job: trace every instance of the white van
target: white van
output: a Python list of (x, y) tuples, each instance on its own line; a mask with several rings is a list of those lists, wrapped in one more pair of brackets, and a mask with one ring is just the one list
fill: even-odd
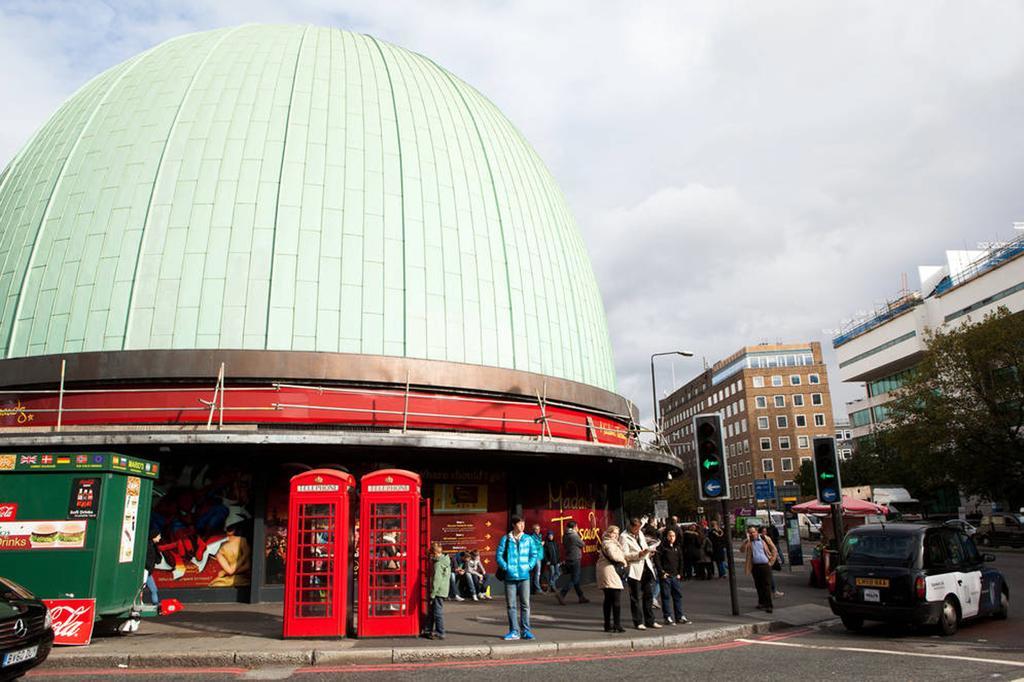
[(816, 540), (821, 538), (821, 518), (811, 514), (801, 514), (798, 514), (798, 524), (801, 538), (807, 540)]

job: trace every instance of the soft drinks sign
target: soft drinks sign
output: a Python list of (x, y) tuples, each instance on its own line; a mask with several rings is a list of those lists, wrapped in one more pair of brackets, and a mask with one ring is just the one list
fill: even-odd
[(44, 602), (50, 610), (53, 622), (54, 638), (54, 645), (71, 645), (82, 646), (90, 643), (94, 625), (95, 615), (95, 599), (43, 599)]

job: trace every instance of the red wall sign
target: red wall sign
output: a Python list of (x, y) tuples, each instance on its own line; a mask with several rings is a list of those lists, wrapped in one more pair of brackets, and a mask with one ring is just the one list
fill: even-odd
[(0, 522), (8, 522), (16, 520), (18, 506), (17, 503), (0, 503)]
[(53, 621), (53, 628), (55, 636), (54, 644), (83, 646), (90, 644), (95, 618), (95, 599), (45, 599), (44, 602), (50, 610)]

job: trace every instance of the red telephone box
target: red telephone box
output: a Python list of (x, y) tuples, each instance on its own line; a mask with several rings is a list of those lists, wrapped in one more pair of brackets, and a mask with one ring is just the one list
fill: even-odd
[(355, 485), (355, 479), (348, 473), (327, 469), (316, 469), (293, 476), (290, 485), (283, 629), (283, 637), (345, 636), (349, 572), (349, 492)]
[(421, 478), (410, 471), (389, 469), (374, 472), (363, 477), (360, 486), (360, 555), (357, 630), (359, 637), (418, 635), (420, 627), (420, 612), (422, 603), (424, 542), (430, 526), (421, 518), (428, 507), (421, 498)]

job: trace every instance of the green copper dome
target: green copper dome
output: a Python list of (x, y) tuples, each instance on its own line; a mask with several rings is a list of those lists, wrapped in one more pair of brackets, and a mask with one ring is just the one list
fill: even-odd
[(614, 372), (602, 302), (584, 245), (557, 185), (537, 155), (509, 121), (481, 94), (426, 58), (364, 35), (317, 27), (251, 25), (178, 37), (97, 75), (61, 107), (0, 174), (0, 348), (4, 357), (125, 349), (266, 349), (364, 353), (463, 362), (530, 371), (614, 389)]

